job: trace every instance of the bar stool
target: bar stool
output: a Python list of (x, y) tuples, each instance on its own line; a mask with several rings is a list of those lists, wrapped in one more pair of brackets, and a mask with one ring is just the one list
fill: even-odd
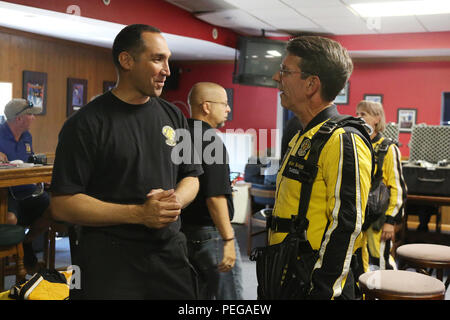
[(359, 282), (362, 292), (365, 296), (365, 300), (373, 300), (377, 299), (384, 300), (444, 300), (445, 292), (444, 284), (438, 279), (418, 273), (401, 270), (376, 270), (378, 271), (366, 272), (359, 277)]
[[(398, 247), (396, 253), (399, 263), (399, 269), (405, 269), (408, 267), (415, 268), (417, 271), (426, 275), (431, 275), (433, 269), (436, 269), (436, 275), (439, 280), (443, 281), (443, 271), (446, 269), (450, 269), (450, 246), (434, 244), (416, 243), (418, 244), (408, 244)], [(450, 275), (446, 281), (445, 286), (447, 290), (450, 282)], [(425, 270), (430, 267), (429, 271)]]

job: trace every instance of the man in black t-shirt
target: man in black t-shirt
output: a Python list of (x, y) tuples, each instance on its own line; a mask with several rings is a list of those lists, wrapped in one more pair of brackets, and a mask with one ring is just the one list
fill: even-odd
[(190, 261), (196, 268), (199, 275), (199, 287), (202, 299), (237, 300), (242, 299), (241, 260), (238, 244), (234, 237), (234, 231), (231, 224), (234, 212), (227, 149), (214, 129), (223, 126), (230, 110), (225, 89), (218, 84), (207, 82), (201, 82), (194, 85), (189, 94), (188, 100), (192, 113), (192, 118), (188, 122), (196, 153), (200, 156), (204, 174), (199, 176), (200, 186), (199, 193), (193, 202), (182, 211), (182, 229), (188, 240), (188, 249)]
[(186, 120), (178, 108), (159, 98), (166, 78), (170, 73), (168, 62), (170, 53), (165, 40), (158, 29), (145, 25), (131, 25), (124, 28), (117, 36), (113, 45), (113, 57), (118, 75), (117, 86), (89, 103), (67, 120), (60, 132), (53, 173), (51, 211), (55, 219), (82, 226), (79, 243), (72, 255), (74, 264), (80, 267), (81, 290), (71, 290), (71, 298), (92, 299), (196, 299), (195, 276), (187, 258), (186, 240), (180, 229), (179, 216), (182, 208), (193, 200), (198, 190), (198, 175), (202, 173), (201, 166), (190, 163), (175, 164), (172, 160), (172, 149), (177, 144), (176, 129), (188, 128)]

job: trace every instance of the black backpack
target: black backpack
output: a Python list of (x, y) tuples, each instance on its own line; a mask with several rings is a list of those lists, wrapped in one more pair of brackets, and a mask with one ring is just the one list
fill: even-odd
[[(308, 158), (305, 162), (300, 179), (302, 184), (298, 212), (298, 216), (292, 215), (291, 220), (277, 217), (270, 217), (267, 221), (267, 228), (281, 232), (287, 232), (288, 234), (281, 243), (269, 246), (254, 248), (249, 260), (256, 261), (256, 268), (258, 284), (258, 299), (267, 300), (307, 299), (310, 289), (311, 273), (319, 255), (317, 250), (313, 250), (309, 242), (306, 238), (306, 232), (309, 222), (306, 216), (309, 204), (313, 183), (316, 177), (318, 168), (317, 164), (322, 148), (337, 128), (344, 128), (361, 136), (373, 155), (369, 134), (365, 122), (360, 119), (345, 115), (337, 115), (327, 120), (311, 139), (311, 148)], [(374, 166), (372, 160), (372, 174)]]
[(373, 178), (367, 204), (364, 223), (362, 228), (365, 232), (371, 225), (374, 230), (379, 231), (383, 225), (385, 220), (385, 213), (389, 206), (390, 196), (390, 190), (383, 182), (383, 171), (382, 169), (385, 157), (390, 146), (394, 141), (389, 138), (385, 138), (378, 146), (377, 150), (374, 153), (375, 159), (377, 166), (377, 170)]

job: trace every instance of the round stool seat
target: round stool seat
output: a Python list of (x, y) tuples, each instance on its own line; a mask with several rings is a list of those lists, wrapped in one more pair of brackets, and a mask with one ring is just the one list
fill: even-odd
[(25, 230), (22, 226), (16, 225), (4, 224), (0, 224), (0, 246), (6, 247), (16, 245), (20, 243), (24, 240), (25, 236)]
[(359, 282), (363, 292), (373, 297), (384, 299), (444, 299), (445, 289), (444, 284), (439, 280), (435, 278), (418, 273), (400, 270), (376, 270), (378, 271), (366, 272), (359, 277)]
[(420, 260), (437, 263), (450, 264), (450, 246), (441, 245), (433, 244), (426, 244), (419, 243), (415, 244), (409, 244), (403, 245), (397, 248), (396, 254), (403, 258), (409, 259)]

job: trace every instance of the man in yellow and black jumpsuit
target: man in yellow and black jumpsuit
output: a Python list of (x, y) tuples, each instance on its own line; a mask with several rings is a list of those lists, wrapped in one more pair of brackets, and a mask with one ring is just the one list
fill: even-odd
[[(323, 148), (317, 162), (318, 170), (312, 189), (306, 217), (309, 221), (306, 235), (313, 249), (320, 253), (311, 275), (311, 288), (309, 299), (350, 299), (354, 297), (354, 282), (350, 267), (352, 257), (358, 246), (371, 181), (372, 159), (371, 149), (361, 136), (344, 128), (336, 129)], [(290, 173), (295, 172), (296, 160), (308, 158), (312, 137), (326, 120), (338, 113), (333, 102), (347, 81), (353, 69), (353, 64), (346, 50), (333, 40), (315, 36), (303, 36), (291, 40), (287, 46), (287, 52), (279, 71), (272, 77), (278, 84), (282, 106), (292, 111), (299, 119), (304, 129), (292, 138), (280, 168), (277, 178), (276, 200), (272, 217), (289, 218), (298, 213), (302, 184)], [(270, 229), (269, 234), (269, 244), (273, 245), (281, 242), (287, 234)]]

